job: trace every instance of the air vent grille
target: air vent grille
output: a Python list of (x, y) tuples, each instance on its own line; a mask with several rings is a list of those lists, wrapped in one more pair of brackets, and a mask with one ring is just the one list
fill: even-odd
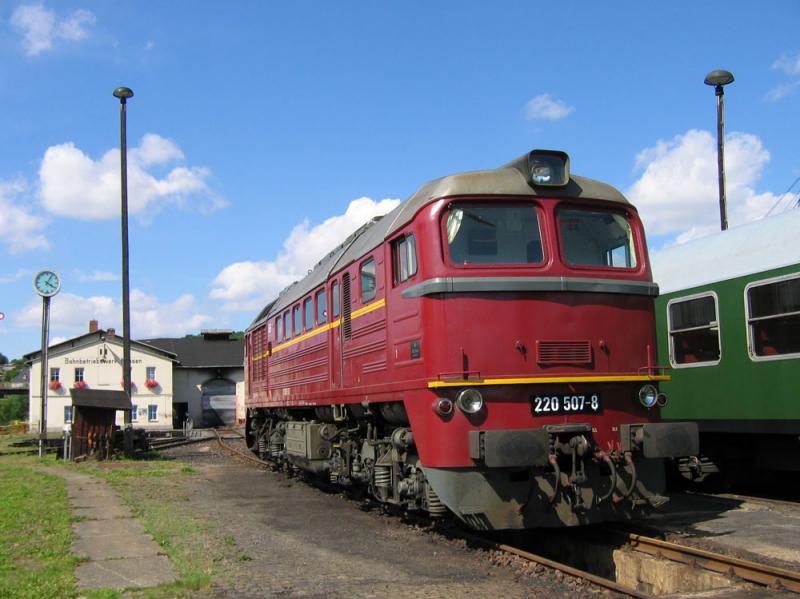
[(579, 364), (590, 364), (592, 361), (592, 350), (591, 341), (537, 341), (537, 360), (538, 364), (551, 365), (568, 364), (572, 365)]

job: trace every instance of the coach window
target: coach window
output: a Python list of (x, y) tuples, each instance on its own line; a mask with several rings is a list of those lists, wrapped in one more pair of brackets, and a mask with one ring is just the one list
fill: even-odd
[(712, 293), (671, 300), (667, 305), (670, 348), (670, 361), (674, 367), (716, 365), (720, 360), (720, 337), (717, 296)]
[(301, 334), (302, 330), (301, 309), (300, 304), (294, 306), (293, 311), (293, 319), (294, 325), (293, 332), (293, 336), (296, 337)]
[(409, 234), (394, 241), (392, 245), (393, 255), (393, 276), (395, 284), (401, 283), (407, 280), (417, 272), (417, 265), (415, 239), (413, 234)]
[(291, 330), (292, 332), (291, 325), (290, 313), (287, 309), (283, 316), (283, 323), (284, 337), (286, 340), (291, 339)]
[(324, 288), (317, 292), (316, 297), (316, 321), (317, 325), (321, 325), (327, 322), (327, 302), (326, 291)]
[(338, 318), (340, 315), (340, 300), (339, 283), (334, 281), (331, 288), (332, 302), (332, 318)]
[(760, 359), (795, 357), (800, 356), (800, 277), (794, 276), (755, 282), (748, 285), (745, 290), (748, 328), (748, 345), (751, 358)]
[(444, 225), (444, 233), (449, 248), (450, 260), (457, 265), (482, 265), (487, 264), (500, 265), (533, 264), (542, 263), (543, 255), (538, 214), (536, 205), (532, 203), (510, 202), (494, 202), (490, 205), (471, 202), (450, 203)]
[(626, 217), (619, 213), (578, 209), (559, 209), (557, 213), (558, 225), (564, 262), (572, 266), (594, 266), (610, 268), (635, 268), (637, 264), (632, 228)]
[(374, 259), (369, 259), (362, 264), (360, 271), (361, 293), (361, 300), (363, 304), (372, 300), (376, 297), (376, 265)]
[(313, 320), (314, 316), (314, 310), (313, 301), (310, 297), (304, 300), (303, 308), (304, 316), (304, 327), (306, 331), (310, 331), (314, 326)]

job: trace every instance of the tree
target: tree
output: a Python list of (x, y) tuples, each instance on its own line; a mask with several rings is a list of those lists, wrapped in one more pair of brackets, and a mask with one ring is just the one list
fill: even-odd
[(9, 360), (8, 359), (4, 354), (0, 353), (0, 365), (4, 365), (8, 364)]

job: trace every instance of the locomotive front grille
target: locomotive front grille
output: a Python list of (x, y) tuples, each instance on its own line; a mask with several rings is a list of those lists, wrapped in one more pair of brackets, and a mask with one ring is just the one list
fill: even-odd
[(537, 363), (545, 365), (576, 364), (592, 364), (592, 347), (590, 341), (586, 340), (584, 341), (537, 341), (536, 345), (537, 351)]

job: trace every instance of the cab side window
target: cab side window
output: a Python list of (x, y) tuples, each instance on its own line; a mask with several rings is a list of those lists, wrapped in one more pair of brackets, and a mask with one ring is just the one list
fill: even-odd
[(360, 270), (361, 298), (363, 304), (372, 300), (376, 297), (376, 289), (377, 285), (376, 274), (376, 265), (375, 260), (372, 258), (362, 263)]
[(405, 281), (417, 273), (417, 260), (414, 234), (408, 234), (394, 241), (392, 245), (393, 275), (394, 283), (398, 284)]

